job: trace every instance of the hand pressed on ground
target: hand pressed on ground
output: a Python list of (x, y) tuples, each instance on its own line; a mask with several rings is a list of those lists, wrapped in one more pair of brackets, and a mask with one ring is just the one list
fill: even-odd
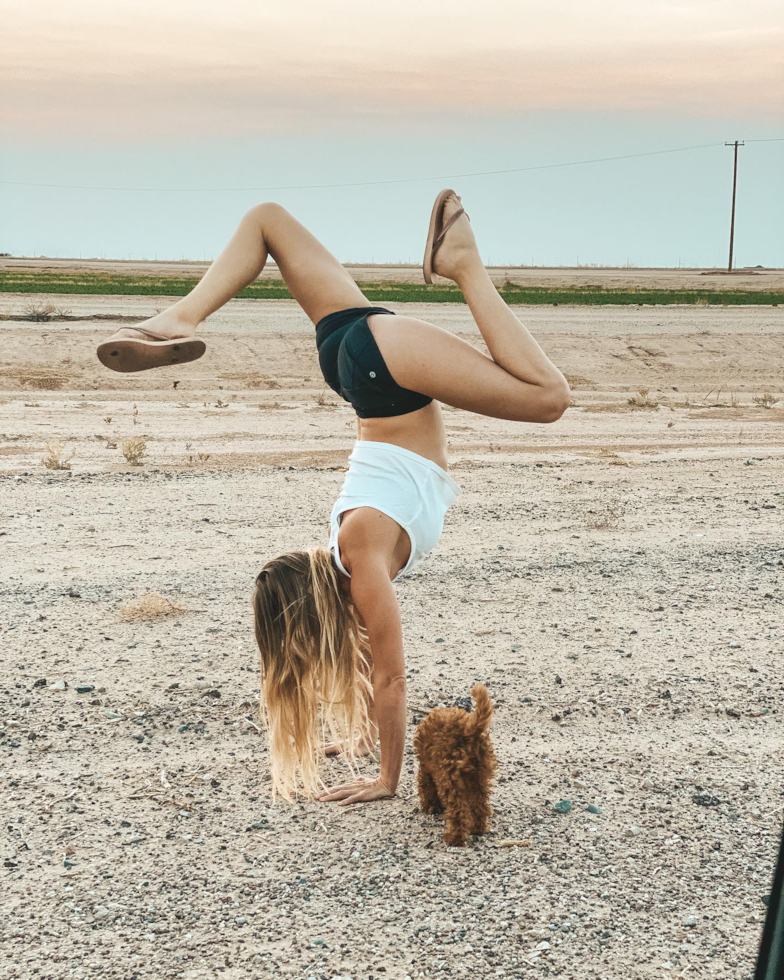
[(354, 803), (369, 802), (380, 799), (392, 797), (396, 795), (380, 778), (372, 779), (368, 777), (358, 777), (350, 782), (327, 789), (315, 798), (320, 802), (336, 802), (341, 806)]

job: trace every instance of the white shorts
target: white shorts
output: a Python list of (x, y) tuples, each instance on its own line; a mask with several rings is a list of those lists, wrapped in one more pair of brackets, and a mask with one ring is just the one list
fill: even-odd
[(342, 491), (331, 508), (329, 550), (333, 553), (338, 569), (349, 575), (341, 563), (338, 539), (341, 515), (346, 511), (364, 506), (373, 508), (392, 518), (408, 533), (411, 544), (410, 555), (406, 564), (395, 577), (410, 572), (436, 545), (442, 533), (444, 514), (463, 490), (445, 470), (433, 461), (402, 447), (389, 443), (357, 439), (349, 458), (349, 468), (345, 475)]

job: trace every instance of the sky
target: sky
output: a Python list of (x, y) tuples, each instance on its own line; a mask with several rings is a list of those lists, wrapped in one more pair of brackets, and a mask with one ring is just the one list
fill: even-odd
[(723, 143), (740, 138), (735, 264), (784, 267), (784, 9), (780, 0), (579, 0), (482, 0), (397, 0), (394, 6), (357, 0), (221, 0), (56, 0), (0, 0), (0, 251), (16, 255), (209, 260), (219, 253), (246, 209), (263, 200), (280, 200), (344, 262), (420, 262), (432, 200), (442, 187), (455, 186), (469, 212), (483, 258), (491, 264), (717, 266), (726, 264), (734, 151)]

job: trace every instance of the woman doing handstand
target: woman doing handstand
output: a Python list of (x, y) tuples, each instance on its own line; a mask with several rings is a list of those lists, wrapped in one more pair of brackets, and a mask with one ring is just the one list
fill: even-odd
[[(453, 280), (461, 289), (491, 356), (435, 324), (372, 306), (338, 260), (284, 208), (274, 202), (257, 205), (245, 214), (230, 242), (189, 294), (139, 327), (124, 327), (97, 349), (102, 363), (115, 370), (132, 371), (194, 360), (206, 347), (195, 335), (198, 325), (259, 276), (270, 254), (291, 293), (315, 325), (319, 360), (326, 382), (356, 410), (358, 433), (341, 492), (332, 509), (328, 546), (287, 553), (268, 561), (256, 578), (254, 598), (255, 630), (261, 657), (262, 698), (269, 731), (273, 792), (291, 800), (301, 789), (307, 797), (347, 804), (395, 796), (401, 770), (406, 732), (406, 675), (401, 620), (393, 580), (412, 569), (438, 542), (445, 512), (461, 491), (447, 471), (445, 428), (439, 402), (486, 416), (514, 421), (546, 423), (559, 419), (571, 401), (565, 378), (498, 294), (481, 261), (469, 220), (454, 190), (440, 192), (432, 209), (424, 262), (425, 281), (434, 273)], [(376, 778), (358, 777), (328, 789), (319, 777), (318, 718), (333, 741), (322, 749), (351, 759), (380, 743), (380, 775)]]

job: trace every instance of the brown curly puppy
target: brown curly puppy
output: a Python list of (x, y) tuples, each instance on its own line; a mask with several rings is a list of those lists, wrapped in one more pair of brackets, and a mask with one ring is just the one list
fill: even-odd
[(462, 846), (472, 834), (487, 834), (492, 810), (489, 801), (491, 783), (495, 774), (497, 762), (488, 731), (493, 711), (487, 688), (477, 683), (470, 692), (477, 702), (474, 712), (470, 713), (456, 707), (435, 708), (419, 723), (414, 738), (414, 746), (419, 763), (418, 785), (421, 808), (426, 813), (445, 813), (446, 827), (442, 839), (449, 846)]

